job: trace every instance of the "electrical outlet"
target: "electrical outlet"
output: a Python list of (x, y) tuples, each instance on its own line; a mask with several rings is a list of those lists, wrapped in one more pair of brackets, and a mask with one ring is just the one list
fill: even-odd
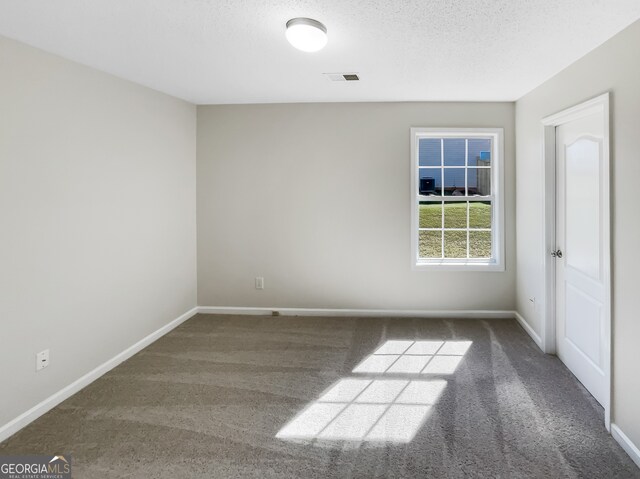
[(534, 297), (530, 298), (529, 299), (529, 300), (531, 304), (534, 311), (536, 310), (536, 298)]
[(265, 286), (264, 285), (264, 278), (262, 277), (256, 277), (255, 280), (255, 288), (259, 290), (263, 290)]
[(47, 349), (36, 354), (36, 371), (39, 371), (47, 367), (48, 367), (50, 361), (49, 354), (49, 349)]

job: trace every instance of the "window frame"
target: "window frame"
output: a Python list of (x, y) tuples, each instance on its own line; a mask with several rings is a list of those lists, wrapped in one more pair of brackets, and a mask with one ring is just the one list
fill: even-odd
[[(411, 129), (411, 227), (411, 268), (415, 271), (432, 271), (436, 270), (457, 271), (487, 271), (501, 272), (505, 271), (504, 256), (505, 243), (504, 230), (504, 140), (504, 128), (430, 128), (416, 127)], [(440, 196), (423, 196), (419, 194), (418, 182), (419, 174), (419, 140), (426, 138), (492, 138), (491, 178), (492, 188), (491, 194), (492, 214), (491, 222), (492, 244), (492, 258), (482, 259), (433, 258), (427, 259), (419, 257), (419, 201), (431, 201), (444, 198)], [(448, 201), (473, 201), (480, 197), (457, 197)]]

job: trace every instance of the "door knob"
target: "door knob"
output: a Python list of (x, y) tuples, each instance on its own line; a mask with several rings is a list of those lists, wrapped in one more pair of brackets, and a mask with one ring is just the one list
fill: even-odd
[(563, 254), (561, 250), (559, 249), (557, 250), (552, 252), (551, 255), (552, 257), (557, 258), (562, 258)]

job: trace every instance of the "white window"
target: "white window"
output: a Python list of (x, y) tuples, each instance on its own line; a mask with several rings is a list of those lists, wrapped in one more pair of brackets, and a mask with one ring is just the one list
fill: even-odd
[(503, 182), (503, 130), (494, 128), (453, 129), (411, 128), (411, 154), (412, 268), (419, 270), (430, 269), (504, 271)]

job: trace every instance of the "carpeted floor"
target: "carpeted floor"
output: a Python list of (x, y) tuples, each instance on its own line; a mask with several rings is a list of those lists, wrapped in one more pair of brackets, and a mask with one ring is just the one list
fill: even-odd
[(556, 358), (543, 354), (514, 320), (471, 320), (242, 317), (197, 315), (1, 444), (0, 455), (35, 453), (67, 453), (73, 456), (74, 477), (81, 478), (321, 478), (357, 477), (510, 478), (640, 478), (640, 471), (606, 432), (601, 408)]

